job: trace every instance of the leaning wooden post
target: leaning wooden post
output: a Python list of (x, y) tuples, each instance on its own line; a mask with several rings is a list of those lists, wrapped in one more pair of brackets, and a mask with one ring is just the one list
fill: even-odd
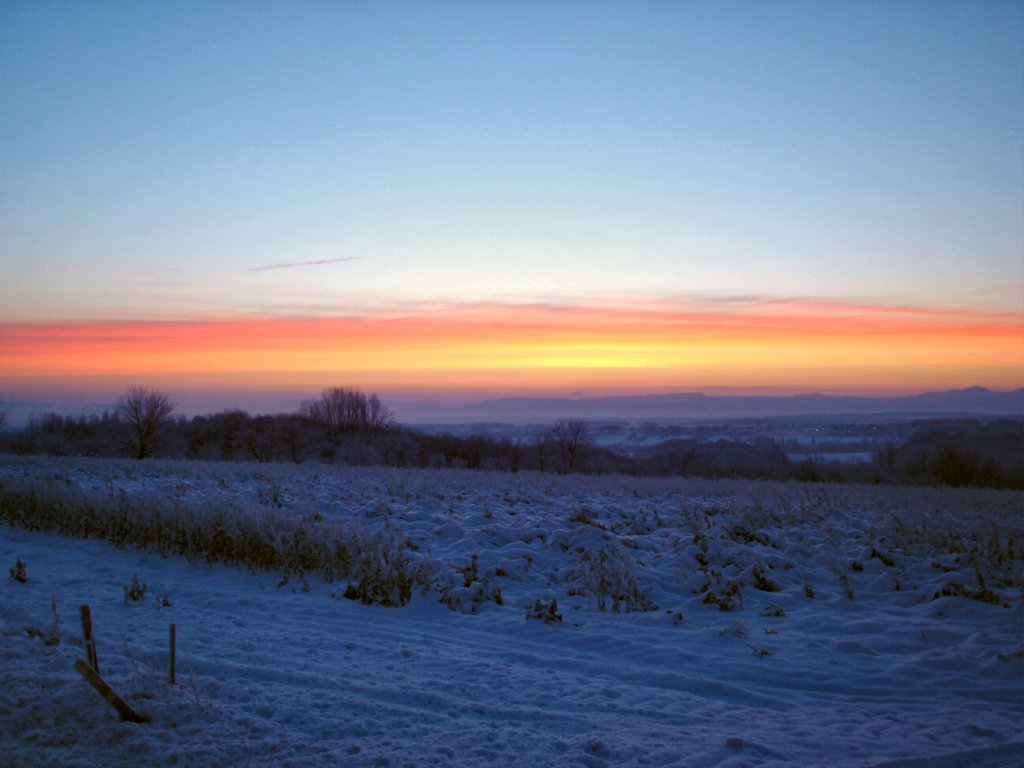
[(176, 653), (176, 624), (171, 623), (169, 630), (169, 684), (175, 685)]
[(87, 604), (80, 605), (80, 615), (88, 665), (89, 664), (99, 674), (99, 669), (92, 623), (90, 606)]
[(74, 667), (107, 702), (117, 710), (122, 720), (137, 723), (149, 722), (149, 718), (138, 714), (104, 681), (96, 671), (85, 662), (80, 659), (75, 662)]

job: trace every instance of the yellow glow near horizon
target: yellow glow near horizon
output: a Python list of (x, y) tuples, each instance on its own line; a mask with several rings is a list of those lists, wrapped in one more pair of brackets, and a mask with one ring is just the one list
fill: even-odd
[(1024, 323), (1017, 314), (801, 302), (766, 302), (728, 311), (696, 311), (664, 302), (568, 307), (489, 305), (436, 305), (402, 312), (398, 309), (355, 317), (311, 318), (238, 318), (212, 321), (7, 323), (0, 326), (0, 382), (73, 381), (82, 377), (132, 377), (145, 380), (216, 381), (223, 387), (274, 386), (282, 382), (313, 387), (339, 381), (365, 387), (550, 389), (559, 387), (670, 388), (703, 385), (900, 389), (984, 385), (999, 389), (1024, 385)]

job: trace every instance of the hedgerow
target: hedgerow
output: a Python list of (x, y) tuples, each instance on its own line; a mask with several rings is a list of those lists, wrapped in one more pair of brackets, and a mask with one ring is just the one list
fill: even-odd
[(56, 472), (30, 472), (20, 477), (0, 477), (0, 521), (15, 527), (70, 536), (105, 540), (121, 548), (130, 546), (163, 554), (184, 556), (190, 563), (218, 563), (261, 571), (271, 571), (301, 577), (308, 573), (319, 573), (328, 581), (347, 578), (353, 581), (346, 593), (368, 603), (399, 606), (407, 603), (416, 584), (425, 584), (425, 569), (414, 561), (402, 531), (389, 525), (377, 530), (361, 521), (329, 522), (315, 516), (296, 517), (267, 508), (252, 511), (227, 498), (205, 503), (188, 502), (146, 493), (131, 494), (115, 489), (88, 490)]

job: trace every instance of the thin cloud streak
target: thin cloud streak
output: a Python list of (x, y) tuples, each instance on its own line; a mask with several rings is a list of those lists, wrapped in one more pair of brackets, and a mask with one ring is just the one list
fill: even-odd
[(362, 257), (356, 256), (329, 259), (313, 260), (297, 262), (280, 263), (249, 268), (247, 271), (252, 272), (275, 270), (327, 265), (348, 262), (360, 259)]

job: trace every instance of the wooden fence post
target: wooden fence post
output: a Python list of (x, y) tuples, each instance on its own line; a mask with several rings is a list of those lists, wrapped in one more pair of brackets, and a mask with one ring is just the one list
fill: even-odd
[(171, 623), (169, 630), (169, 684), (175, 685), (176, 669), (176, 624)]
[(74, 667), (107, 702), (117, 710), (122, 720), (137, 723), (149, 722), (149, 718), (138, 714), (115, 692), (110, 687), (95, 670), (79, 658), (75, 663)]
[(90, 606), (87, 604), (80, 605), (80, 615), (88, 665), (99, 674), (99, 669), (92, 623)]

